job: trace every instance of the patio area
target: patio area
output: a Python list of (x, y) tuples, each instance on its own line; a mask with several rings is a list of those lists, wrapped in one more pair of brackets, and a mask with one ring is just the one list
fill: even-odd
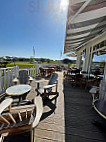
[[(56, 100), (55, 97), (52, 101), (48, 101), (44, 103), (44, 109), (43, 114), (41, 120), (39, 124), (35, 129), (35, 141), (38, 142), (56, 142), (54, 141), (61, 142), (105, 142), (106, 140), (106, 125), (105, 127), (106, 122), (96, 113), (92, 107), (92, 99), (91, 94), (90, 94), (83, 88), (77, 87), (77, 86), (73, 88), (70, 83), (70, 82), (64, 80), (63, 77), (63, 73), (59, 71), (58, 76), (59, 74), (58, 81), (58, 86), (59, 96)], [(20, 142), (18, 141), (26, 142), (30, 141), (30, 133), (22, 133), (24, 134), (8, 137), (3, 141), (5, 142)], [(36, 86), (35, 79), (31, 84), (32, 88), (30, 92), (27, 97), (28, 99), (32, 99), (36, 96), (36, 92), (35, 91)], [(40, 84), (43, 85), (43, 84), (44, 83)]]

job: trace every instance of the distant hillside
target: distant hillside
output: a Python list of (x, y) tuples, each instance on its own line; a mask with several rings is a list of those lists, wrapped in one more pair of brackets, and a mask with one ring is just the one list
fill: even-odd
[(68, 64), (68, 63), (72, 64), (76, 64), (76, 60), (64, 59), (62, 60), (64, 64)]
[(13, 63), (18, 62), (28, 62), (33, 63), (35, 61), (41, 63), (47, 63), (58, 64), (62, 64), (60, 63), (66, 64), (70, 63), (71, 64), (75, 64), (76, 62), (76, 60), (72, 60), (65, 58), (67, 59), (59, 60), (54, 60), (47, 58), (37, 58), (29, 57), (31, 58), (18, 57), (14, 57), (6, 56), (4, 57), (0, 57), (0, 62), (6, 61), (9, 62), (15, 62)]

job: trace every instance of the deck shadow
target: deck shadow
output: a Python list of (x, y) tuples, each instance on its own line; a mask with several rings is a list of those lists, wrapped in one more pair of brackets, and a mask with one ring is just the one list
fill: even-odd
[(14, 135), (9, 136), (5, 137), (4, 142), (30, 142), (31, 140), (30, 132), (25, 132), (25, 133)]
[[(51, 99), (47, 98), (43, 103), (43, 105), (49, 107), (51, 109), (48, 111), (43, 113), (41, 119), (41, 121), (45, 119), (53, 113), (55, 113), (56, 105), (58, 95), (57, 95), (52, 98)], [(55, 103), (53, 103), (54, 100)]]
[(97, 114), (95, 110), (93, 109), (92, 104), (92, 99), (91, 94), (90, 94), (82, 88), (78, 87), (74, 87), (74, 89), (71, 85), (70, 82), (66, 81), (63, 82), (64, 101), (65, 107), (64, 106), (65, 120), (65, 142), (105, 142), (106, 140), (106, 120), (105, 120)]

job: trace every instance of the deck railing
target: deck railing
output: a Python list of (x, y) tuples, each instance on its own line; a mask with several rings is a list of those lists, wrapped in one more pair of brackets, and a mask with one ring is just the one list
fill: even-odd
[(36, 65), (31, 68), (26, 69), (28, 70), (28, 75), (34, 77), (34, 78), (39, 75), (40, 72), (39, 67), (41, 66), (37, 65)]
[[(0, 94), (4, 93), (7, 88), (13, 85), (13, 79), (18, 77), (19, 73), (19, 70), (22, 70), (18, 68), (20, 67), (16, 66), (15, 67), (1, 68), (0, 71)], [(40, 71), (39, 70), (40, 65), (36, 65), (31, 68), (29, 68), (25, 69), (28, 70), (28, 75), (34, 77), (34, 78), (39, 75)]]
[(14, 67), (2, 68), (0, 70), (0, 94), (4, 92), (5, 92), (6, 89), (10, 86), (12, 86), (13, 82), (12, 81), (14, 78), (18, 76), (19, 68), (18, 66)]
[[(18, 77), (19, 74), (19, 70), (22, 70), (17, 66), (13, 67), (3, 68), (0, 68), (0, 94), (4, 93), (7, 88), (13, 85), (13, 79)], [(50, 64), (36, 64), (38, 65), (34, 65), (32, 68), (28, 68), (25, 70), (28, 70), (28, 75), (34, 77), (35, 78), (40, 75), (40, 71), (39, 68), (41, 67), (45, 67), (49, 65)]]

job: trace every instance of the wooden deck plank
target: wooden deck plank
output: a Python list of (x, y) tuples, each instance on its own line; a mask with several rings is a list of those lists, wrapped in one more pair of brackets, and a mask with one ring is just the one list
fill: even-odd
[[(104, 127), (104, 124), (106, 124), (106, 121), (101, 118), (94, 110), (92, 107), (92, 100), (91, 96), (88, 92), (84, 90), (84, 88), (75, 87), (73, 88), (70, 83), (64, 81), (64, 85), (65, 107), (65, 138), (66, 142), (86, 142), (105, 142), (106, 140), (106, 127)], [(100, 126), (98, 126), (97, 122), (101, 123), (100, 124)]]
[[(55, 105), (55, 100), (51, 101), (53, 102), (48, 101), (44, 104), (44, 108), (43, 115), (39, 124), (36, 128), (35, 131), (35, 141), (38, 142), (106, 142), (106, 127), (103, 125), (106, 124), (106, 123), (95, 111), (92, 107), (92, 98), (90, 94), (82, 88), (76, 87), (73, 88), (70, 83), (71, 82), (65, 81), (63, 80), (63, 76), (62, 72), (59, 72), (58, 85), (59, 96)], [(11, 137), (11, 141), (9, 138), (8, 142), (26, 142), (28, 141), (28, 137), (30, 140), (30, 133), (25, 133), (18, 136)], [(33, 99), (36, 95), (35, 89), (37, 86), (34, 79), (31, 84), (32, 87), (31, 92), (27, 95), (28, 99)], [(43, 82), (42, 84), (41, 82), (41, 87), (43, 86)], [(47, 83), (45, 82), (44, 82), (45, 85)], [(95, 123), (98, 122), (100, 123)], [(24, 141), (23, 140), (24, 137)]]

